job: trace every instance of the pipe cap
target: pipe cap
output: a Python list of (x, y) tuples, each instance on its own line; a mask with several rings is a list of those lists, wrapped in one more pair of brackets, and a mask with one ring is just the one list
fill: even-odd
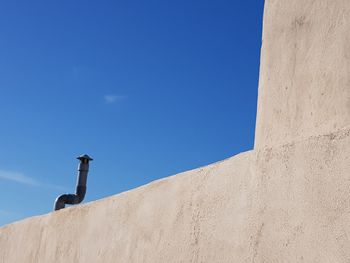
[(92, 161), (93, 159), (89, 156), (86, 154), (80, 156), (76, 158), (81, 161), (87, 160), (88, 161)]

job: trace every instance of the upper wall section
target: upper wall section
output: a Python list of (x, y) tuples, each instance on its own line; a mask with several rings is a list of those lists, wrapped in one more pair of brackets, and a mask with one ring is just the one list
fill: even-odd
[(350, 124), (350, 0), (265, 0), (265, 7), (263, 41), (261, 56), (261, 62), (255, 148), (287, 143), (314, 135), (323, 134), (342, 128)]

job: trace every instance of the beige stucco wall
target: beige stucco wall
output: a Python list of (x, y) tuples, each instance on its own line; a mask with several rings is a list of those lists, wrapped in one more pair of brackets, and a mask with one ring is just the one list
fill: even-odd
[(0, 263), (95, 262), (149, 263), (180, 262), (236, 263), (257, 262), (299, 262), (332, 263), (349, 262), (350, 256), (350, 106), (350, 67), (350, 0), (266, 0), (255, 149), (214, 164), (155, 182), (134, 190), (94, 202), (22, 221), (0, 228)]
[[(0, 231), (0, 262), (46, 262), (126, 262), (163, 262), (228, 262), (248, 255), (249, 248), (245, 244), (249, 239), (248, 221), (251, 204), (252, 185), (249, 179), (255, 173), (251, 170), (252, 154), (248, 152), (222, 162), (152, 183), (143, 187), (112, 197), (85, 205), (62, 210), (40, 217), (30, 219), (4, 227)], [(238, 237), (247, 241), (242, 242)]]
[(268, 145), (278, 145), (307, 138), (311, 136), (331, 132), (336, 129), (342, 128), (350, 124), (350, 0), (266, 0), (265, 7), (263, 39), (261, 58), (258, 109), (255, 144), (255, 149)]
[(51, 262), (121, 262), (125, 263), (204, 262), (212, 263), (253, 262), (303, 262), (328, 263), (349, 262), (350, 254), (350, 156), (350, 128), (334, 133), (310, 138), (306, 140), (281, 146), (262, 149), (245, 153), (215, 164), (158, 181), (137, 189), (96, 202), (63, 210), (43, 216), (29, 219), (0, 228), (0, 262), (42, 263)]

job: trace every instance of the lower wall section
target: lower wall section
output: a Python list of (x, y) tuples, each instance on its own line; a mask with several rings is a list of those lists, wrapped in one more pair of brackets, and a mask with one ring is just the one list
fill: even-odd
[[(234, 259), (239, 259), (249, 254), (247, 245), (249, 233), (246, 229), (252, 200), (248, 195), (252, 192), (250, 179), (254, 173), (251, 169), (251, 153), (245, 153), (222, 162), (152, 183), (140, 188), (102, 200), (85, 205), (65, 209), (40, 217), (33, 218), (4, 227), (0, 231), (0, 262), (16, 262), (46, 263), (51, 262), (94, 262), (131, 262), (163, 262), (230, 262)], [(246, 241), (242, 242), (244, 236)]]
[(346, 129), (332, 134), (312, 138), (308, 140), (275, 148), (267, 148), (242, 154), (215, 164), (152, 183), (143, 187), (118, 195), (88, 204), (62, 210), (43, 216), (29, 219), (0, 228), (0, 262), (6, 263), (19, 262), (41, 263), (54, 262), (123, 262), (127, 263), (136, 262), (162, 263), (167, 262), (318, 262), (347, 262), (350, 257), (350, 156), (350, 131)]
[(256, 238), (256, 262), (349, 262), (350, 255), (350, 132), (348, 129), (323, 136), (314, 137), (308, 140), (273, 149), (264, 149), (257, 153), (256, 168), (256, 176), (258, 183), (255, 195), (253, 212), (256, 216), (257, 221), (250, 222), (257, 229), (251, 233)]

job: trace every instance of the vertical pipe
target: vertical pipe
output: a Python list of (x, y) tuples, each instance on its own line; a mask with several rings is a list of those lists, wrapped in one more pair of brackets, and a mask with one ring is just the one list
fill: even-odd
[(80, 162), (78, 168), (78, 175), (76, 189), (75, 194), (64, 194), (56, 198), (54, 206), (54, 211), (59, 210), (65, 208), (65, 205), (68, 204), (72, 205), (81, 203), (83, 200), (85, 196), (86, 192), (87, 177), (89, 169), (89, 162), (93, 160), (92, 158), (85, 154), (85, 155), (80, 156), (76, 159), (80, 160)]

